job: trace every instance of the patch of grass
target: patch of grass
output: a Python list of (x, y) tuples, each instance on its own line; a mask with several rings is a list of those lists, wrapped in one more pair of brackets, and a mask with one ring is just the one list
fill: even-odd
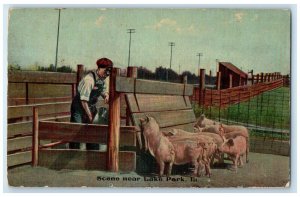
[[(214, 107), (202, 108), (197, 105), (193, 105), (194, 111), (197, 118), (203, 113), (208, 117), (212, 119), (218, 120), (223, 119), (230, 121), (242, 122), (248, 124), (259, 126), (284, 130), (290, 130), (290, 89), (286, 87), (282, 87), (275, 90), (269, 91), (254, 97), (247, 101), (236, 104), (220, 109), (218, 107)], [(227, 121), (222, 121), (225, 123)]]

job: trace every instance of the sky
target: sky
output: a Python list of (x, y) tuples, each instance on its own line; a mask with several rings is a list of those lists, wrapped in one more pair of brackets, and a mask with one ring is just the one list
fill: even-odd
[[(290, 73), (290, 11), (279, 9), (159, 9), (136, 9), (100, 8), (90, 9), (68, 8), (61, 11), (58, 51), (58, 66), (69, 65), (76, 70), (76, 64), (83, 64), (88, 69), (96, 68), (96, 60), (102, 57), (110, 58), (114, 62), (114, 66), (125, 69), (128, 65), (129, 35), (126, 30), (133, 27), (136, 33), (132, 33), (130, 66), (142, 66), (154, 71), (157, 66), (170, 67), (170, 49), (169, 42), (174, 42), (171, 68), (177, 72), (187, 70), (193, 73), (197, 73), (199, 58), (196, 53), (202, 53), (200, 67), (206, 69), (207, 74), (211, 69), (214, 74), (216, 70), (216, 60), (232, 63), (246, 72), (253, 69), (254, 73), (267, 72), (280, 72), (284, 74)], [(55, 63), (55, 58), (58, 18), (58, 10), (54, 9), (28, 8), (26, 9), (14, 9), (10, 11), (8, 32), (8, 64), (18, 64), (24, 69), (34, 69), (33, 65), (48, 66)]]

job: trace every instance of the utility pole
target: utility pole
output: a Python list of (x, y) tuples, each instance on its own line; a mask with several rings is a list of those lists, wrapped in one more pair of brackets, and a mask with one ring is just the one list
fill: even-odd
[(204, 55), (201, 53), (197, 53), (196, 57), (197, 55), (199, 57), (198, 64), (198, 71), (197, 71), (199, 74), (200, 77), (199, 69), (200, 71), (200, 57)]
[[(172, 49), (174, 45), (175, 47), (175, 43), (173, 42), (169, 42), (169, 46), (171, 47), (170, 60), (170, 68), (171, 70), (172, 60)], [(167, 68), (166, 77), (166, 81), (168, 81), (168, 70)]]
[(128, 32), (130, 36), (129, 41), (129, 48), (128, 61), (128, 68), (130, 65), (130, 57), (131, 43), (131, 34), (134, 33), (135, 33), (135, 29), (127, 29), (127, 34)]
[(58, 20), (58, 24), (57, 37), (56, 50), (55, 65), (55, 71), (57, 71), (57, 63), (58, 49), (59, 38), (60, 26), (60, 18), (61, 10), (66, 8), (56, 8), (58, 9), (55, 9), (59, 11)]
[(219, 59), (216, 59), (216, 74), (218, 71)]

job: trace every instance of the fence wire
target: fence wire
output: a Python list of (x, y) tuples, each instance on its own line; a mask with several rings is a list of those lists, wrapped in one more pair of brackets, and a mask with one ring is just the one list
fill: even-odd
[(290, 87), (283, 87), (273, 90), (264, 92), (243, 102), (223, 107), (217, 106), (199, 106), (198, 104), (194, 104), (195, 113), (198, 118), (202, 112), (209, 118), (230, 125), (242, 125), (248, 128), (250, 133), (251, 143), (252, 150), (259, 152), (280, 154), (281, 155), (289, 155), (290, 125)]

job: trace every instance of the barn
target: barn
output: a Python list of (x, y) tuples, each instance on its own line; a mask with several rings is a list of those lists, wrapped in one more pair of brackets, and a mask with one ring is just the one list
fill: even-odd
[(247, 79), (248, 75), (240, 69), (233, 65), (232, 63), (228, 62), (219, 62), (219, 70), (221, 73), (221, 89), (225, 89), (230, 87), (230, 75), (232, 75), (232, 87), (240, 86), (242, 85), (246, 85), (247, 83)]

